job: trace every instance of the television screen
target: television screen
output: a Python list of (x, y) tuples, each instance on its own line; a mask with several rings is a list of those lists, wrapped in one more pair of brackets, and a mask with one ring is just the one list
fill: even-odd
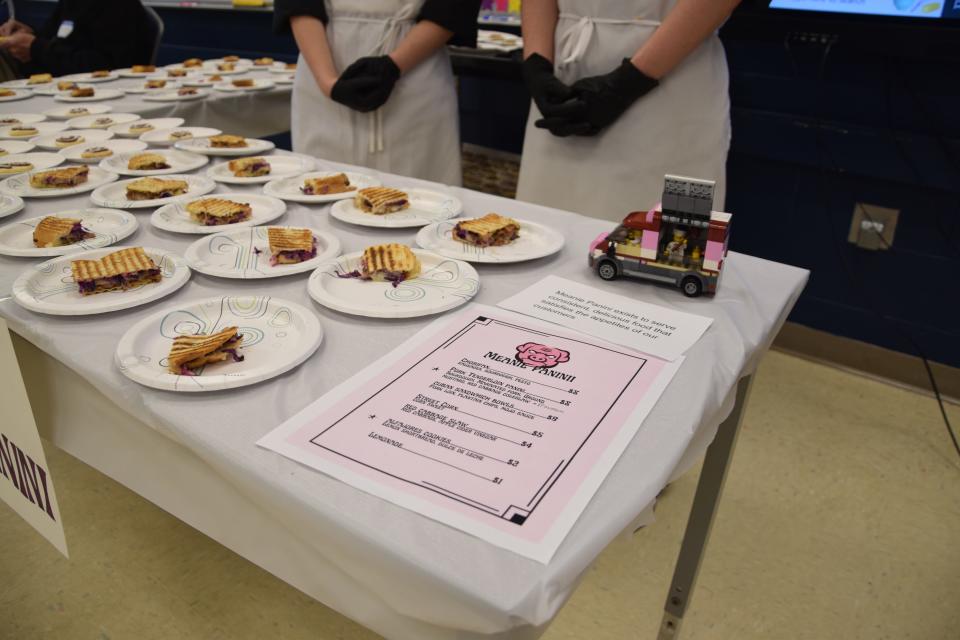
[(960, 18), (960, 0), (770, 0), (769, 7), (773, 9), (780, 9), (842, 14), (857, 14), (931, 20), (932, 19), (953, 19)]

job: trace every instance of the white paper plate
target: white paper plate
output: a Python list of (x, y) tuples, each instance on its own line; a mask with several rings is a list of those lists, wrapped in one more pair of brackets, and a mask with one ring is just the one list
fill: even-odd
[(170, 91), (164, 90), (158, 93), (151, 93), (143, 95), (143, 100), (149, 101), (166, 102), (172, 102), (198, 100), (205, 98), (209, 95), (209, 91), (200, 88), (196, 94), (188, 95), (180, 95), (176, 90)]
[(1, 82), (0, 87), (14, 89), (28, 89), (32, 87), (44, 87), (56, 83), (53, 79), (47, 82), (41, 83), (31, 84), (30, 85), (28, 79), (18, 79)]
[(123, 68), (115, 70), (115, 72), (119, 77), (130, 78), (138, 78), (161, 77), (159, 68), (163, 68), (159, 66), (157, 70), (145, 72), (135, 72), (130, 68)]
[(58, 147), (56, 144), (56, 138), (67, 136), (80, 136), (84, 140), (77, 145), (86, 145), (105, 141), (113, 137), (112, 133), (106, 130), (98, 129), (85, 129), (81, 130), (67, 130), (56, 133), (41, 135), (31, 140), (40, 148), (51, 151), (59, 151), (68, 147)]
[(320, 265), (338, 256), (341, 251), (341, 243), (333, 234), (310, 228), (317, 242), (317, 255), (314, 259), (300, 263), (270, 266), (271, 255), (268, 238), (268, 226), (240, 229), (235, 229), (199, 239), (188, 247), (184, 256), (193, 270), (212, 276), (234, 279), (262, 279), (279, 277), (312, 271)]
[(151, 78), (149, 79), (165, 80), (166, 84), (162, 87), (156, 88), (147, 88), (147, 79), (139, 83), (127, 84), (119, 87), (127, 93), (134, 94), (151, 94), (157, 92), (164, 92), (178, 89), (182, 86), (180, 80), (165, 77), (159, 78)]
[(476, 295), (479, 289), (479, 275), (470, 264), (421, 250), (413, 250), (421, 262), (422, 267), (420, 275), (395, 287), (390, 283), (338, 277), (337, 273), (344, 274), (359, 270), (362, 252), (352, 253), (321, 265), (311, 276), (308, 282), (308, 293), (318, 303), (334, 310), (349, 314), (381, 318), (408, 318), (439, 313), (463, 305)]
[[(33, 168), (28, 171), (38, 171), (48, 169), (59, 165), (66, 159), (58, 153), (46, 152), (30, 152), (28, 153), (16, 154), (0, 157), (0, 164), (14, 162), (27, 162), (33, 165)], [(7, 176), (12, 175), (21, 175), (19, 174), (7, 174)]]
[(232, 80), (229, 82), (224, 82), (215, 84), (214, 87), (217, 91), (228, 92), (234, 92), (257, 91), (272, 89), (275, 85), (274, 81), (269, 79), (257, 79), (253, 79), (254, 83), (252, 87), (237, 87), (232, 84)]
[(64, 255), (108, 246), (117, 243), (133, 234), (139, 225), (135, 217), (129, 213), (113, 209), (90, 208), (55, 212), (57, 217), (80, 219), (84, 228), (96, 234), (93, 238), (71, 245), (47, 248), (36, 248), (33, 243), (33, 230), (45, 216), (23, 220), (0, 227), (0, 255), (23, 257), (46, 257)]
[[(0, 126), (5, 126), (11, 124), (30, 124), (43, 121), (47, 118), (45, 115), (34, 113), (29, 113), (15, 112), (13, 113), (0, 113)], [(19, 122), (13, 122), (12, 120), (15, 120)]]
[(38, 122), (27, 125), (34, 128), (39, 132), (35, 135), (29, 136), (15, 136), (11, 135), (11, 129), (16, 125), (12, 125), (0, 127), (0, 139), (21, 140), (29, 140), (32, 142), (37, 136), (66, 130), (69, 126), (64, 122)]
[[(54, 107), (43, 112), (45, 116), (55, 120), (67, 120), (67, 126), (73, 126), (69, 124), (75, 119), (93, 116), (93, 118), (112, 111), (113, 106), (104, 104), (89, 104), (80, 106), (72, 105)], [(79, 114), (70, 112), (77, 109), (83, 109), (87, 113)]]
[(102, 186), (117, 180), (118, 175), (95, 167), (90, 168), (87, 182), (74, 187), (59, 189), (35, 189), (29, 185), (29, 176), (37, 171), (17, 175), (0, 182), (0, 192), (21, 197), (50, 198), (68, 196), (93, 191)]
[[(81, 116), (69, 119), (67, 122), (68, 127), (74, 129), (108, 129), (116, 125), (121, 125), (134, 122), (142, 119), (139, 115), (131, 113), (112, 113), (109, 115), (99, 114)], [(98, 122), (102, 119), (102, 123)], [(110, 132), (115, 135), (115, 132)]]
[[(296, 367), (313, 355), (323, 340), (323, 330), (315, 314), (304, 306), (279, 298), (230, 296), (182, 303), (160, 311), (135, 324), (121, 338), (115, 354), (115, 363), (125, 376), (145, 386), (171, 391), (188, 392), (212, 391), (247, 386), (274, 378)], [(245, 360), (208, 364), (198, 376), (183, 376), (170, 373), (167, 369), (167, 357), (174, 338), (179, 335), (209, 334), (235, 325), (243, 338), (239, 352)]]
[(59, 90), (57, 87), (55, 82), (49, 84), (39, 85), (35, 85), (32, 90), (35, 96), (53, 96), (61, 92)]
[(432, 224), (421, 229), (416, 237), (417, 244), (427, 250), (448, 257), (476, 263), (510, 263), (531, 260), (547, 256), (560, 251), (565, 243), (564, 235), (555, 230), (540, 224), (524, 220), (517, 220), (521, 227), (517, 239), (507, 245), (481, 248), (454, 240), (451, 231), (461, 219), (455, 219)]
[(31, 90), (23, 89), (13, 89), (14, 95), (0, 97), (0, 102), (8, 102), (21, 100), (29, 98), (33, 96), (33, 92)]
[(204, 176), (177, 174), (164, 175), (164, 179), (172, 179), (183, 180), (188, 183), (188, 190), (185, 195), (148, 200), (127, 200), (126, 195), (126, 186), (138, 178), (132, 178), (109, 184), (95, 190), (91, 195), (91, 199), (95, 205), (111, 208), (126, 209), (153, 208), (188, 199), (209, 193), (215, 189), (216, 183), (212, 180)]
[(177, 142), (182, 142), (186, 140), (171, 140), (169, 135), (175, 131), (185, 131), (191, 133), (194, 138), (188, 138), (187, 140), (200, 139), (220, 134), (221, 130), (208, 127), (194, 127), (190, 126), (184, 127), (178, 126), (178, 127), (167, 129), (158, 129), (142, 134), (139, 139), (152, 145), (161, 146), (172, 146)]
[(31, 141), (19, 140), (2, 140), (0, 143), (0, 151), (3, 151), (7, 153), (0, 153), (0, 162), (11, 155), (26, 153), (35, 148), (36, 145)]
[(354, 204), (353, 199), (338, 201), (331, 209), (331, 215), (341, 221), (362, 226), (385, 228), (396, 228), (419, 227), (456, 217), (462, 212), (462, 204), (457, 197), (445, 193), (422, 189), (405, 189), (410, 201), (410, 208), (399, 212), (382, 215), (375, 215), (361, 211)]
[(15, 214), (24, 208), (25, 204), (23, 199), (17, 196), (8, 195), (4, 194), (0, 194), (0, 218), (4, 218)]
[(176, 148), (191, 152), (200, 153), (213, 156), (243, 156), (258, 155), (271, 150), (275, 148), (275, 144), (268, 140), (245, 138), (248, 146), (240, 148), (214, 148), (208, 139), (196, 137), (194, 138), (180, 141), (175, 144)]
[(101, 83), (116, 80), (120, 77), (116, 72), (111, 71), (109, 75), (104, 77), (96, 77), (91, 74), (93, 73), (78, 73), (62, 76), (56, 79), (59, 81), (71, 81), (89, 83)]
[(281, 200), (264, 195), (245, 193), (218, 193), (208, 197), (220, 198), (251, 205), (252, 211), (250, 219), (240, 222), (227, 225), (207, 226), (199, 224), (191, 219), (186, 209), (187, 203), (203, 198), (192, 198), (166, 205), (158, 209), (151, 215), (150, 222), (155, 227), (169, 232), (192, 234), (212, 234), (227, 230), (263, 225), (277, 219), (286, 212), (286, 204)]
[(181, 79), (182, 83), (182, 86), (191, 87), (213, 87), (216, 83), (207, 77), (200, 75), (196, 76), (188, 76)]
[[(176, 173), (182, 173), (196, 169), (208, 163), (209, 159), (205, 156), (177, 150), (166, 149), (164, 150), (156, 150), (149, 152), (164, 156), (169, 167), (168, 169), (146, 170), (136, 170), (128, 169), (128, 161), (138, 153), (123, 153), (104, 159), (100, 164), (101, 168), (123, 175), (139, 176), (160, 175)], [(120, 141), (134, 143), (146, 147), (146, 143), (138, 141)]]
[(286, 73), (293, 74), (297, 69), (287, 69), (286, 66), (287, 63), (280, 61), (275, 61), (269, 68), (270, 73), (280, 73)]
[[(308, 178), (327, 177), (341, 172), (335, 172), (323, 171), (321, 172), (312, 172), (291, 177), (272, 179), (264, 185), (264, 193), (275, 197), (294, 202), (309, 204), (327, 203), (345, 199), (352, 199), (356, 193), (356, 189), (342, 193), (319, 195), (306, 195), (301, 192), (300, 188)], [(379, 180), (369, 175), (350, 172), (345, 172), (352, 186), (353, 184), (357, 189), (371, 187), (380, 185)], [(273, 155), (269, 161), (273, 162)]]
[(74, 97), (67, 92), (55, 95), (54, 98), (57, 101), (70, 103), (85, 102), (93, 102), (120, 98), (125, 95), (123, 91), (116, 89), (98, 89), (95, 90), (95, 95), (87, 97)]
[[(132, 154), (147, 148), (147, 144), (138, 140), (121, 139), (119, 140), (110, 140), (94, 143), (86, 143), (69, 147), (60, 151), (60, 155), (73, 162), (91, 164), (100, 164), (101, 168), (116, 173), (121, 173), (104, 166), (102, 161), (108, 159), (112, 158), (119, 154)], [(104, 147), (110, 149), (114, 155), (98, 158), (83, 158), (82, 155), (86, 150), (93, 147)]]
[(30, 310), (44, 314), (77, 316), (104, 313), (140, 306), (171, 294), (187, 283), (190, 276), (189, 268), (183, 258), (166, 250), (144, 247), (145, 251), (160, 268), (163, 278), (160, 282), (148, 284), (133, 290), (107, 292), (85, 296), (80, 295), (71, 273), (72, 260), (98, 259), (123, 247), (106, 247), (58, 257), (31, 267), (19, 276), (12, 286), (12, 296), (17, 303)]
[[(148, 123), (154, 126), (154, 131), (179, 127), (184, 123), (184, 118), (172, 117), (170, 118), (162, 118), (144, 119), (142, 123)], [(129, 129), (135, 123), (118, 124), (107, 128), (118, 137), (123, 138), (139, 138), (144, 133), (130, 133)]]
[[(314, 168), (316, 162), (308, 156), (294, 155), (276, 155), (266, 158), (271, 166), (271, 173), (264, 176), (252, 177), (236, 177), (229, 168), (229, 162), (218, 163), (207, 170), (206, 175), (219, 182), (230, 184), (259, 184), (272, 181), (281, 176), (289, 176), (298, 175)], [(287, 199), (272, 193), (266, 195)]]

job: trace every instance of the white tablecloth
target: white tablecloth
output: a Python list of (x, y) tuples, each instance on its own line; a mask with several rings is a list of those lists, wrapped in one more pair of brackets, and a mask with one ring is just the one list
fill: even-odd
[[(736, 381), (755, 367), (805, 284), (807, 271), (731, 252), (717, 297), (690, 300), (676, 290), (628, 280), (605, 283), (586, 268), (587, 243), (611, 223), (458, 188), (449, 190), (463, 200), (466, 214), (474, 216), (493, 211), (554, 226), (566, 235), (568, 246), (554, 257), (513, 265), (480, 265), (481, 289), (476, 301), (491, 305), (551, 273), (651, 302), (713, 317), (716, 322), (689, 352), (685, 363), (548, 566), (530, 561), (374, 497), (254, 445), (257, 440), (313, 400), (422, 328), (431, 319), (381, 320), (345, 316), (314, 304), (306, 293), (307, 274), (266, 281), (223, 280), (196, 274), (176, 295), (177, 303), (229, 292), (285, 297), (315, 310), (326, 332), (321, 348), (307, 363), (279, 378), (247, 389), (194, 395), (155, 391), (140, 386), (123, 377), (111, 360), (119, 336), (136, 321), (173, 302), (169, 298), (138, 309), (91, 317), (48, 317), (23, 310), (11, 300), (0, 302), (0, 313), (15, 331), (87, 380), (124, 411), (91, 408), (84, 403), (39, 408), (61, 415), (58, 436), (79, 456), (240, 553), (350, 617), (388, 637), (421, 640), (427, 638), (536, 637), (568, 598), (580, 576), (605, 546), (651, 504), (673, 473), (700, 456), (730, 408)], [(328, 207), (292, 205), (278, 223), (316, 226), (339, 236), (347, 253), (381, 241), (413, 242), (413, 230), (384, 231), (347, 225), (329, 217)], [(197, 237), (165, 233), (149, 227), (149, 210), (138, 214), (142, 227), (127, 243), (182, 250)], [(88, 199), (80, 197), (28, 202), (26, 210), (3, 223), (85, 205)], [(7, 295), (14, 277), (36, 261), (0, 257), (0, 297)], [(442, 188), (410, 179), (380, 175), (385, 184)], [(216, 479), (216, 490), (204, 480), (184, 480), (194, 472)], [(114, 436), (102, 430), (108, 420), (115, 424)]]
[[(260, 137), (282, 133), (290, 130), (290, 100), (292, 85), (284, 84), (265, 90), (237, 92), (223, 92), (207, 87), (209, 95), (204, 99), (169, 102), (144, 101), (144, 93), (126, 93), (123, 97), (90, 103), (71, 103), (55, 101), (54, 97), (36, 94), (28, 99), (0, 103), (0, 114), (24, 112), (39, 113), (57, 107), (86, 104), (103, 104), (111, 106), (114, 113), (136, 113), (145, 118), (168, 117), (183, 117), (189, 126), (206, 126), (220, 129), (225, 132), (250, 137)], [(143, 81), (133, 78), (121, 78), (112, 81), (99, 83), (92, 86), (99, 89), (110, 89), (133, 85)], [(223, 76), (225, 81), (238, 77), (247, 77), (276, 80), (277, 75), (264, 70), (252, 70), (236, 76)], [(161, 68), (158, 74), (166, 72)], [(180, 78), (170, 78), (174, 82)]]

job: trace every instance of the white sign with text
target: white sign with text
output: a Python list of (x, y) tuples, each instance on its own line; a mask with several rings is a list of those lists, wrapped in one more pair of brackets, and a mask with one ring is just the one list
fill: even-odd
[(673, 362), (696, 343), (712, 323), (713, 319), (635, 300), (556, 276), (548, 276), (515, 295), (500, 302), (498, 306), (575, 330)]
[(0, 498), (59, 550), (64, 556), (68, 556), (63, 527), (52, 480), (6, 323), (0, 318), (0, 402), (4, 415), (0, 425)]

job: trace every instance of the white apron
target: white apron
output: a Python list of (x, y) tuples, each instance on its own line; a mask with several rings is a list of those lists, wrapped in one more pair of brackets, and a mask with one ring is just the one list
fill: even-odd
[[(535, 104), (531, 106), (522, 156), (517, 198), (598, 218), (619, 221), (631, 211), (646, 210), (660, 200), (665, 173), (716, 180), (714, 208), (722, 211), (725, 193), (725, 164), (730, 138), (728, 74), (724, 52), (718, 37), (714, 33), (662, 80), (659, 86), (637, 101), (619, 119), (596, 136), (560, 138), (533, 125), (541, 116)], [(559, 0), (560, 16), (556, 30), (555, 68), (560, 79), (569, 84), (582, 77), (608, 73), (632, 56), (653, 33), (676, 0)]]
[[(292, 96), (291, 132), (294, 151), (322, 158), (457, 186), (461, 184), (461, 165), (456, 87), (446, 50), (442, 48), (398, 80), (387, 103), (374, 113), (360, 113), (333, 101), (320, 90), (301, 54), (297, 67)], [(360, 57), (389, 54), (412, 26), (424, 0), (325, 0), (329, 19), (326, 32), (336, 68), (341, 72)]]

